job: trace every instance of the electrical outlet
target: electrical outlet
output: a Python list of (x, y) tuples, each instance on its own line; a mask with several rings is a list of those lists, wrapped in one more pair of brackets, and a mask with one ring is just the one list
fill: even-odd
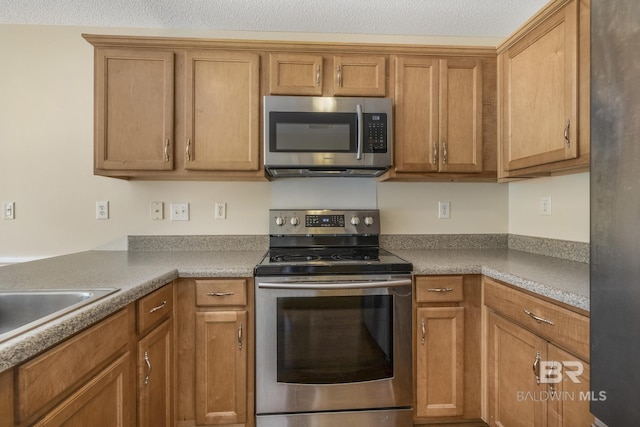
[(151, 202), (150, 207), (150, 219), (153, 220), (163, 220), (164, 218), (164, 206), (163, 202)]
[(226, 202), (216, 202), (215, 205), (215, 212), (214, 217), (216, 220), (221, 219), (226, 219), (226, 209), (227, 205)]
[(548, 216), (552, 215), (552, 211), (551, 196), (542, 196), (544, 197), (540, 197), (539, 212), (540, 215), (544, 216)]
[(439, 201), (438, 204), (438, 218), (441, 219), (448, 219), (450, 218), (450, 214), (451, 202), (449, 201)]
[(175, 221), (189, 221), (189, 203), (170, 203), (170, 220)]
[(109, 219), (109, 202), (107, 201), (97, 201), (96, 204), (96, 219), (103, 220)]
[(10, 220), (15, 219), (15, 202), (5, 202), (7, 203), (3, 203), (3, 219), (7, 219)]

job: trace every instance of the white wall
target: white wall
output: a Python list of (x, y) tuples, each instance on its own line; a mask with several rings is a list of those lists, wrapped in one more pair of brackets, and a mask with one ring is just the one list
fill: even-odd
[[(81, 37), (81, 33), (105, 33), (277, 39), (410, 43), (491, 45), (485, 40), (437, 39), (307, 34), (203, 33), (149, 30), (0, 25), (0, 202), (15, 201), (16, 220), (0, 220), (0, 262), (61, 254), (96, 248), (124, 249), (127, 234), (262, 234), (267, 233), (266, 212), (270, 207), (377, 207), (383, 211), (383, 234), (439, 233), (497, 233), (514, 232), (531, 235), (578, 236), (577, 240), (585, 240), (582, 222), (553, 222), (550, 229), (538, 225), (538, 218), (530, 218), (529, 211), (516, 209), (512, 200), (525, 200), (529, 189), (522, 184), (404, 183), (378, 183), (370, 179), (307, 179), (267, 182), (135, 182), (92, 176), (93, 132), (93, 47)], [(190, 222), (152, 221), (148, 218), (150, 201), (165, 201), (165, 217), (170, 202), (190, 202)], [(560, 202), (578, 184), (569, 179), (559, 184), (567, 189), (553, 199), (554, 215), (583, 216), (583, 201), (567, 204)], [(96, 200), (109, 200), (110, 220), (94, 220)], [(213, 220), (213, 206), (216, 201), (228, 202), (228, 220)], [(451, 220), (437, 220), (438, 200), (451, 200)]]
[[(575, 174), (513, 182), (509, 184), (509, 233), (583, 242), (589, 242), (589, 235), (590, 219), (589, 208), (590, 196), (589, 173)], [(540, 199), (544, 196), (551, 196), (552, 216), (540, 215), (539, 211)]]

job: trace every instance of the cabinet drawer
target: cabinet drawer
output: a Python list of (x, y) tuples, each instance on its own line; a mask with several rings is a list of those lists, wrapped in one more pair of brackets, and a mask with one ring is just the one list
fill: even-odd
[(246, 305), (246, 289), (247, 283), (245, 279), (230, 280), (226, 279), (224, 280), (196, 280), (196, 305), (201, 306), (242, 306)]
[(588, 317), (506, 286), (485, 277), (484, 286), (484, 301), (487, 306), (504, 316), (518, 323), (538, 335), (577, 355), (587, 361), (589, 360), (589, 321)]
[(129, 339), (129, 310), (122, 310), (96, 325), (19, 367), (17, 375), (17, 397), (19, 422), (22, 423), (30, 419), (40, 411), (72, 390), (77, 385), (98, 368), (113, 360), (117, 355), (126, 352)]
[(420, 276), (416, 277), (416, 300), (418, 303), (433, 302), (458, 302), (463, 301), (464, 297), (463, 292), (463, 282), (464, 276)]
[(137, 325), (138, 333), (142, 334), (172, 315), (174, 303), (173, 298), (173, 285), (170, 284), (157, 290), (141, 299), (137, 302)]

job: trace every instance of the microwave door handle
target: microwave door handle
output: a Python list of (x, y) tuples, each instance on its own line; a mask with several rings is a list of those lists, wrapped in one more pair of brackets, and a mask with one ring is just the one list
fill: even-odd
[(356, 159), (361, 161), (362, 157), (363, 135), (363, 116), (362, 107), (359, 103), (356, 107), (357, 117), (357, 148)]

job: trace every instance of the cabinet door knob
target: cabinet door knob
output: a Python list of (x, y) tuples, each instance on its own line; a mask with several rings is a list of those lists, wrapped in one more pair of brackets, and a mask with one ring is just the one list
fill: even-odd
[(191, 146), (190, 138), (187, 139), (186, 149), (186, 153), (187, 161), (191, 161), (190, 144)]
[(423, 317), (421, 320), (421, 334), (422, 332), (421, 339), (421, 345), (425, 345), (426, 336), (426, 332), (425, 321)]
[(567, 147), (570, 147), (571, 144), (570, 139), (570, 132), (569, 134), (570, 128), (570, 119), (568, 119), (565, 126), (564, 131), (564, 137), (565, 143)]
[(242, 322), (239, 323), (238, 332), (238, 347), (241, 351), (243, 344), (243, 326)]

